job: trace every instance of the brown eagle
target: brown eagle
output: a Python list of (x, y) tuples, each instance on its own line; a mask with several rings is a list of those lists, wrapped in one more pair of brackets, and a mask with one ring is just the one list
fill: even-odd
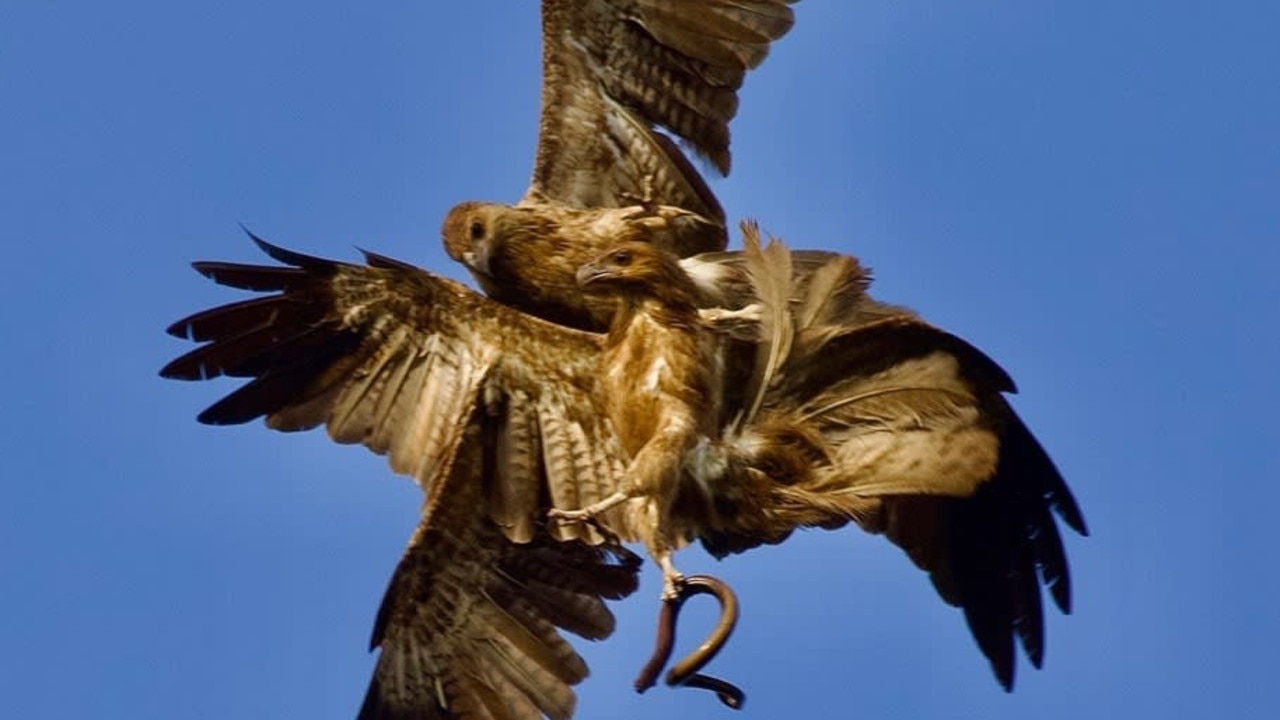
[(543, 89), (539, 138), (531, 185), (517, 205), (465, 201), (450, 210), (443, 224), (445, 246), (452, 258), (467, 265), (484, 291), (493, 298), (549, 320), (586, 329), (603, 329), (612, 311), (607, 298), (579, 293), (574, 277), (578, 267), (611, 244), (624, 239), (648, 240), (681, 257), (726, 248), (725, 212), (691, 162), (660, 128), (668, 130), (722, 175), (730, 171), (729, 123), (738, 110), (737, 92), (747, 72), (765, 60), (771, 42), (785, 34), (795, 22), (790, 0), (544, 0), (542, 4)]
[(376, 254), (357, 266), (300, 255), (257, 241), (282, 267), (196, 262), (196, 270), (224, 285), (272, 294), (195, 314), (172, 325), (170, 333), (205, 343), (161, 370), (171, 378), (251, 377), (251, 381), (200, 414), (202, 423), (242, 423), (264, 415), (270, 428), (291, 431), (324, 425), (337, 442), (363, 443), (424, 487), (428, 503), (378, 613), (373, 643), (383, 649), (360, 717), (569, 718), (586, 667), (555, 628), (594, 638), (609, 634), (613, 619), (601, 600), (625, 595), (635, 587), (635, 561), (607, 538), (643, 542), (672, 581), (671, 552), (696, 539), (718, 556), (781, 540), (797, 527), (837, 528), (851, 521), (900, 545), (930, 576), (943, 599), (960, 607), (1002, 685), (1013, 683), (1015, 635), (1036, 667), (1043, 652), (1042, 582), (1062, 611), (1070, 608), (1069, 572), (1054, 512), (1073, 530), (1086, 532), (1081, 512), (1051, 461), (1003, 397), (1014, 385), (1002, 368), (966, 342), (867, 295), (868, 276), (855, 259), (830, 253), (791, 253), (776, 242), (760, 248), (754, 228), (746, 225), (740, 262), (720, 266), (738, 274), (752, 301), (738, 309), (700, 308), (706, 292), (672, 255), (649, 243), (624, 241), (583, 265), (576, 274), (592, 294), (611, 299), (616, 312), (606, 335), (551, 324), (492, 301), (456, 283)]
[(366, 444), (427, 493), (422, 520), (390, 582), (371, 639), (382, 650), (360, 718), (568, 718), (587, 668), (558, 630), (596, 639), (611, 634), (614, 618), (603, 602), (634, 591), (638, 560), (611, 539), (642, 541), (674, 582), (673, 550), (696, 539), (718, 556), (781, 540), (796, 526), (836, 527), (852, 521), (899, 544), (932, 578), (943, 599), (961, 607), (1002, 685), (1013, 683), (1015, 634), (1037, 667), (1043, 650), (1040, 582), (1064, 611), (1071, 601), (1067, 565), (1051, 509), (1081, 533), (1084, 521), (1055, 468), (1001, 395), (1014, 389), (1004, 371), (970, 345), (866, 294), (869, 278), (853, 258), (759, 246), (747, 230), (749, 253), (726, 253), (725, 214), (695, 168), (664, 129), (722, 174), (730, 169), (728, 131), (743, 78), (793, 24), (792, 0), (543, 0), (543, 115), (532, 184), (518, 205), (461, 203), (442, 226), (446, 248), (500, 305), (450, 281), (371, 253), (363, 266), (321, 260), (259, 243), (282, 267), (199, 262), (195, 268), (223, 285), (272, 294), (199, 313), (172, 325), (170, 333), (206, 343), (162, 369), (164, 376), (199, 380), (224, 375), (253, 379), (199, 416), (210, 424), (241, 423), (263, 416), (277, 430), (299, 430), (325, 424), (335, 441)]
[[(321, 303), (304, 310), (294, 338), (279, 337), (274, 298), (244, 303), (181, 326), (216, 343), (230, 374), (255, 376), (250, 385), (200, 417), (207, 422), (238, 422), (266, 413), (277, 427), (297, 426), (284, 416), (310, 412), (299, 401), (327, 402), (313, 395), (315, 379), (287, 368), (303, 355), (340, 379), (346, 371), (371, 374), (367, 394), (383, 404), (358, 410), (379, 418), (348, 416), (337, 440), (364, 443), (391, 456), (396, 469), (419, 478), (428, 494), (421, 525), (389, 586), (371, 643), (384, 649), (360, 717), (569, 717), (575, 702), (571, 686), (586, 676), (586, 668), (556, 628), (594, 639), (609, 635), (614, 621), (602, 599), (622, 597), (635, 589), (638, 563), (621, 548), (598, 544), (602, 536), (591, 527), (547, 526), (527, 508), (577, 507), (594, 502), (595, 468), (577, 466), (581, 428), (576, 418), (559, 415), (584, 405), (557, 400), (557, 380), (502, 396), (510, 412), (491, 413), (490, 397), (473, 394), (496, 379), (489, 374), (519, 364), (499, 342), (493, 357), (471, 354), (498, 332), (481, 321), (460, 335), (431, 331), (433, 348), (422, 348), (388, 316), (355, 333), (325, 325), (334, 305)], [(539, 141), (531, 186), (517, 206), (463, 202), (450, 213), (444, 225), (447, 250), (472, 269), (482, 287), (499, 300), (562, 323), (601, 330), (613, 311), (608, 298), (580, 294), (573, 279), (578, 266), (613, 241), (633, 236), (682, 255), (725, 247), (724, 211), (677, 142), (723, 174), (730, 166), (728, 123), (735, 115), (742, 80), (795, 21), (787, 0), (542, 0), (543, 91)], [(326, 264), (305, 263), (294, 271), (200, 264), (220, 280), (251, 290), (286, 290), (287, 308), (300, 299), (287, 284)], [(494, 315), (489, 304), (458, 286), (432, 278), (424, 283), (448, 299), (439, 306), (460, 317)], [(548, 484), (513, 484), (511, 477), (561, 476), (570, 465), (576, 480), (554, 486), (571, 495), (541, 496)], [(422, 300), (413, 290), (420, 278), (382, 297), (392, 305)], [(206, 369), (197, 361), (175, 361), (164, 374), (196, 377)], [(365, 277), (415, 278), (415, 274), (393, 263)], [(559, 417), (566, 444), (542, 440)], [(261, 343), (278, 341), (292, 359), (284, 363)], [(525, 324), (527, 317), (500, 315), (499, 327)], [(366, 286), (334, 289), (365, 294), (388, 289)], [(528, 236), (543, 242), (531, 257)], [(727, 282), (719, 292), (741, 292)], [(381, 375), (389, 366), (404, 374)], [(572, 369), (580, 382), (587, 370)]]

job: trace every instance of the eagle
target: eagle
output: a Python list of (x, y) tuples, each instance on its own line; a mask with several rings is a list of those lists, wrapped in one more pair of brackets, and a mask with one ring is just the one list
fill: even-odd
[[(336, 442), (365, 444), (423, 487), (423, 514), (378, 609), (370, 644), (381, 651), (359, 718), (570, 718), (586, 665), (560, 632), (600, 640), (615, 627), (606, 602), (635, 592), (640, 560), (620, 542), (641, 542), (664, 570), (664, 593), (680, 583), (672, 553), (694, 541), (719, 557), (782, 540), (796, 527), (857, 525), (890, 538), (929, 574), (942, 599), (961, 608), (1001, 684), (1012, 687), (1016, 637), (1036, 667), (1043, 655), (1042, 583), (1063, 611), (1071, 609), (1069, 572), (1054, 516), (1084, 534), (1083, 516), (1051, 461), (1003, 398), (1014, 386), (1002, 369), (971, 345), (867, 294), (869, 276), (853, 257), (760, 244), (755, 226), (744, 227), (745, 252), (728, 252), (725, 214), (693, 163), (729, 173), (729, 129), (743, 80), (794, 23), (790, 0), (543, 0), (542, 115), (532, 183), (518, 204), (463, 202), (448, 212), (441, 231), (447, 253), (467, 267), (487, 297), (449, 280), (372, 252), (355, 265), (301, 255), (253, 238), (280, 266), (198, 261), (195, 269), (223, 285), (268, 294), (198, 313), (172, 324), (168, 332), (203, 344), (160, 371), (175, 379), (252, 378), (198, 416), (206, 424), (234, 424), (265, 417), (269, 427), (290, 432), (324, 425)], [(605, 390), (609, 375), (654, 383), (664, 419), (688, 421), (669, 437), (638, 408), (650, 399), (622, 384)], [(637, 262), (623, 269), (618, 252)]]
[(627, 238), (651, 242), (681, 257), (725, 249), (728, 239), (724, 210), (694, 165), (665, 131), (672, 133), (698, 159), (722, 175), (731, 169), (729, 123), (738, 111), (738, 92), (747, 72), (765, 60), (771, 44), (794, 25), (793, 0), (544, 0), (542, 4), (543, 79), (538, 142), (531, 183), (523, 198), (515, 205), (467, 200), (448, 212), (441, 228), (448, 254), (469, 268), (481, 288), (494, 299), (557, 323), (601, 331), (610, 320), (612, 308), (603, 295), (579, 293), (574, 276), (579, 267), (611, 244)]
[[(726, 247), (725, 214), (693, 162), (725, 175), (730, 171), (729, 130), (743, 80), (795, 22), (789, 0), (542, 0), (543, 79), (540, 130), (531, 185), (518, 204), (462, 202), (448, 214), (442, 227), (447, 251), (471, 269), (479, 285), (497, 301), (560, 324), (601, 331), (612, 316), (612, 305), (603, 295), (579, 293), (573, 277), (579, 266), (608, 244), (625, 237), (645, 240), (684, 257)], [(519, 393), (507, 398), (514, 410), (500, 433), (467, 390), (479, 387), (478, 367), (446, 351), (435, 355), (431, 372), (393, 377), (393, 383), (414, 382), (427, 406), (387, 394), (375, 438), (335, 433), (342, 442), (363, 442), (393, 458), (393, 466), (415, 478), (434, 468), (421, 525), (395, 572), (378, 615), (371, 644), (383, 651), (359, 717), (569, 717), (575, 704), (571, 686), (586, 677), (586, 666), (557, 630), (595, 639), (611, 634), (614, 620), (604, 602), (635, 591), (638, 559), (590, 525), (550, 527), (523, 509), (550, 505), (534, 486), (507, 483), (512, 474), (545, 472), (511, 451), (522, 432), (540, 443), (533, 422), (554, 422), (557, 414)], [(259, 373), (246, 391), (200, 417), (207, 422), (237, 422), (271, 396), (271, 417), (309, 392), (298, 376), (277, 367)], [(273, 320), (255, 310), (274, 305), (253, 300), (222, 316), (242, 333), (243, 350), (273, 335)], [(307, 331), (299, 339), (318, 362), (347, 358), (329, 370), (342, 374), (356, 335)], [(277, 269), (261, 287), (253, 270), (219, 268), (216, 277), (249, 289), (281, 289)], [(591, 502), (592, 469), (579, 467), (580, 481), (561, 484)], [(465, 296), (442, 304), (464, 316), (490, 307)], [(384, 336), (383, 359), (393, 365), (409, 338)], [(164, 369), (167, 376), (188, 377), (192, 368), (178, 361)], [(528, 497), (490, 493), (505, 486), (536, 494)], [(557, 506), (576, 507), (579, 496), (553, 498)], [(180, 326), (213, 333), (205, 320)], [(578, 433), (575, 419), (562, 430)], [(494, 332), (476, 327), (477, 339)], [(549, 415), (528, 416), (533, 406)], [(238, 363), (234, 375), (252, 372)], [(575, 451), (555, 461), (572, 461)]]
[(763, 246), (753, 225), (745, 225), (739, 272), (753, 302), (735, 309), (701, 307), (706, 292), (673, 254), (649, 242), (623, 241), (582, 265), (574, 275), (588, 293), (613, 300), (614, 316), (604, 334), (565, 327), (507, 307), (455, 282), (378, 254), (366, 253), (364, 264), (341, 263), (291, 252), (253, 238), (280, 266), (198, 262), (195, 269), (222, 285), (270, 294), (192, 314), (168, 331), (204, 344), (164, 366), (163, 376), (194, 381), (224, 376), (253, 379), (198, 415), (205, 424), (243, 423), (263, 416), (274, 430), (297, 431), (324, 425), (333, 439), (386, 454), (394, 471), (414, 477), (428, 496), (422, 519), (392, 579), (376, 621), (373, 642), (382, 649), (360, 717), (569, 718), (585, 665), (556, 628), (598, 639), (613, 629), (605, 601), (634, 591), (637, 561), (618, 542), (641, 542), (662, 568), (667, 591), (680, 579), (671, 555), (693, 541), (720, 557), (783, 540), (796, 528), (856, 526), (889, 537), (929, 574), (942, 599), (960, 607), (1002, 685), (1013, 684), (1016, 640), (1036, 667), (1043, 658), (1042, 583), (1061, 611), (1070, 611), (1070, 574), (1056, 518), (1083, 535), (1084, 518), (1058, 470), (1003, 396), (1015, 389), (1004, 369), (965, 341), (868, 295), (869, 275), (854, 258), (833, 253), (793, 253), (774, 240)]

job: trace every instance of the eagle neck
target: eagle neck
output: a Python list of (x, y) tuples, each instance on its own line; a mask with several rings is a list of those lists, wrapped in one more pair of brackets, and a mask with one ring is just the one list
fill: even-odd
[(699, 317), (696, 305), (686, 298), (662, 299), (649, 295), (626, 295), (619, 299), (616, 313), (608, 334), (608, 345), (615, 346), (625, 342), (631, 327), (640, 321), (660, 327), (673, 334), (686, 337), (694, 336), (698, 333)]

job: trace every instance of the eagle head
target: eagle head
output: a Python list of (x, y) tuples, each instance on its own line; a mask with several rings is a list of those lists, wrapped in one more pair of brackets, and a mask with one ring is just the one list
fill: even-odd
[(577, 283), (585, 289), (595, 289), (599, 291), (652, 288), (671, 282), (673, 277), (687, 279), (687, 275), (681, 270), (675, 257), (663, 251), (650, 243), (641, 241), (626, 241), (613, 246), (579, 268), (576, 275)]
[(497, 234), (496, 206), (487, 203), (473, 202), (463, 202), (452, 208), (446, 217), (441, 229), (442, 238), (447, 254), (454, 260), (466, 266), (479, 279), (493, 276), (490, 265)]

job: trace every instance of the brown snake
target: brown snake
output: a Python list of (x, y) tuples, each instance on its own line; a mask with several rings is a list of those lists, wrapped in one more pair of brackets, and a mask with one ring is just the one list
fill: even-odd
[(739, 614), (739, 605), (735, 594), (729, 586), (717, 578), (706, 575), (694, 575), (683, 579), (676, 597), (664, 601), (659, 617), (656, 647), (650, 659), (642, 669), (634, 684), (637, 692), (643, 692), (654, 685), (659, 674), (672, 654), (679, 611), (688, 598), (698, 594), (711, 594), (720, 602), (721, 615), (711, 634), (697, 648), (672, 666), (665, 678), (666, 685), (700, 688), (714, 691), (721, 702), (731, 708), (740, 709), (745, 701), (745, 692), (731, 683), (698, 672), (715, 657), (734, 630)]

